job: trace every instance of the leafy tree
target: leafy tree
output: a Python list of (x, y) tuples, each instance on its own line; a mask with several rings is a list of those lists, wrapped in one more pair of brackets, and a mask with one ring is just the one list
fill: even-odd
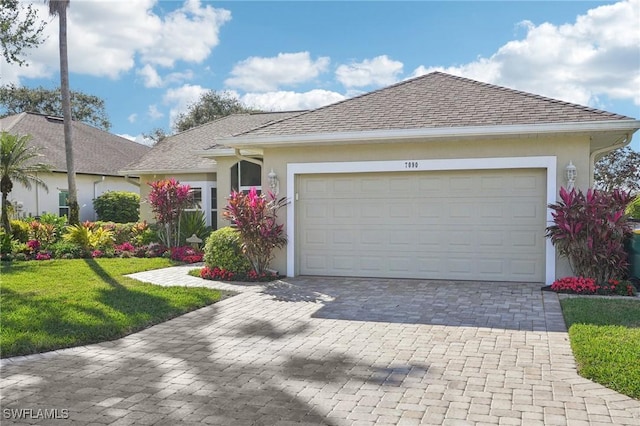
[(223, 213), (223, 217), (230, 221), (240, 235), (242, 251), (249, 260), (256, 274), (265, 273), (274, 256), (273, 250), (284, 247), (287, 241), (283, 225), (277, 223), (277, 212), (286, 205), (286, 198), (277, 199), (270, 193), (268, 198), (264, 195), (258, 195), (255, 188), (251, 188), (248, 194), (233, 191)]
[(74, 225), (79, 224), (79, 205), (77, 199), (76, 174), (72, 144), (72, 123), (71, 102), (69, 84), (69, 76), (67, 46), (67, 9), (69, 6), (69, 0), (48, 0), (50, 15), (59, 17), (59, 50), (61, 89), (60, 88), (61, 96), (62, 114), (64, 121), (64, 131), (66, 164), (67, 174), (68, 188), (69, 224)]
[(640, 192), (640, 152), (634, 151), (628, 146), (613, 151), (608, 154), (596, 162), (594, 172), (595, 187), (606, 191), (610, 191), (617, 188), (627, 190), (636, 193)]
[(176, 132), (182, 132), (189, 129), (209, 122), (222, 117), (236, 113), (250, 112), (255, 111), (245, 106), (236, 98), (227, 92), (218, 93), (211, 90), (202, 94), (198, 101), (189, 106), (187, 112), (179, 114), (173, 126)]
[(0, 135), (0, 165), (1, 177), (0, 184), (2, 195), (2, 206), (1, 208), (2, 226), (7, 234), (11, 234), (11, 228), (8, 213), (8, 194), (13, 190), (13, 181), (17, 181), (28, 189), (31, 189), (31, 183), (41, 186), (48, 191), (45, 182), (34, 173), (39, 172), (45, 172), (49, 170), (48, 166), (42, 163), (33, 163), (34, 158), (41, 156), (39, 148), (26, 146), (31, 136), (19, 136), (3, 131)]
[[(0, 87), (0, 117), (25, 112), (32, 112), (59, 117), (63, 117), (62, 100), (60, 88), (54, 89), (48, 89), (41, 86), (36, 88), (20, 87), (13, 84)], [(81, 121), (103, 130), (108, 131), (111, 125), (106, 112), (104, 100), (96, 96), (77, 91), (71, 91), (71, 114), (74, 121)]]
[(154, 145), (160, 142), (170, 135), (167, 135), (164, 129), (157, 127), (159, 128), (155, 128), (148, 133), (143, 133), (143, 137), (154, 141)]
[(35, 47), (42, 43), (42, 33), (45, 25), (44, 21), (37, 21), (37, 13), (32, 4), (26, 5), (18, 0), (0, 0), (0, 43), (2, 46), (3, 55), (7, 63), (15, 63), (21, 66), (26, 64), (25, 60), (21, 58), (24, 49)]

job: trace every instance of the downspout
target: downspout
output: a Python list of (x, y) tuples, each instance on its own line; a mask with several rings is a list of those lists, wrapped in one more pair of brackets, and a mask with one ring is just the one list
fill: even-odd
[[(105, 181), (105, 177), (104, 174), (101, 178), (101, 180), (95, 181), (93, 183), (93, 199), (95, 200), (97, 197), (97, 192), (96, 188), (97, 184), (101, 183)], [(94, 208), (94, 220), (97, 220), (97, 213)]]
[(631, 138), (631, 134), (628, 134), (623, 138), (622, 142), (597, 150), (591, 153), (590, 158), (590, 167), (589, 186), (593, 188), (594, 182), (594, 177), (596, 157), (601, 154), (612, 151), (616, 149), (621, 148), (627, 145)]
[(235, 150), (234, 148), (235, 154), (235, 155), (238, 159), (250, 162), (258, 165), (262, 167), (263, 165), (263, 161), (253, 158), (241, 155), (240, 150), (236, 148)]
[[(40, 216), (39, 201), (39, 186), (41, 185), (36, 184), (35, 187), (35, 216)], [(38, 173), (36, 171), (35, 174), (36, 178), (38, 177)]]

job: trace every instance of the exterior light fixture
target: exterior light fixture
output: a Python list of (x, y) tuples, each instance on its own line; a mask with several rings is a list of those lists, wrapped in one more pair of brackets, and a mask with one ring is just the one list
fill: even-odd
[(575, 165), (570, 161), (568, 165), (566, 166), (566, 170), (567, 188), (569, 191), (574, 189), (575, 187), (575, 183), (577, 175), (577, 169)]
[(270, 190), (274, 195), (278, 195), (279, 193), (279, 180), (276, 173), (275, 173), (273, 169), (271, 169), (267, 176), (268, 180), (268, 185), (270, 189)]

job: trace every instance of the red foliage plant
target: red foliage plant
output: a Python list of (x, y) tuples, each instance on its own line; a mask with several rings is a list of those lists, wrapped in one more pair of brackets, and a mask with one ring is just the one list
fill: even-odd
[(287, 241), (283, 225), (277, 223), (277, 212), (287, 204), (285, 198), (277, 199), (270, 192), (267, 196), (258, 194), (254, 187), (247, 194), (240, 192), (233, 192), (228, 199), (228, 203), (223, 213), (223, 217), (230, 221), (233, 227), (239, 232), (242, 251), (249, 260), (254, 271), (258, 274), (266, 273), (269, 265), (274, 256), (274, 250), (285, 246)]
[(192, 201), (193, 196), (189, 185), (181, 185), (176, 179), (172, 178), (148, 183), (151, 188), (148, 198), (148, 200), (152, 207), (156, 220), (160, 226), (159, 234), (161, 235), (164, 244), (168, 247), (173, 247), (177, 245), (179, 240), (179, 220), (182, 212)]
[(584, 277), (593, 277), (596, 284), (602, 285), (612, 279), (620, 279), (625, 276), (627, 267), (627, 254), (624, 247), (625, 239), (630, 236), (631, 230), (625, 214), (625, 208), (631, 200), (630, 193), (618, 190), (608, 192), (589, 189), (586, 195), (574, 189), (569, 191), (561, 187), (560, 194), (561, 200), (548, 206), (552, 209), (554, 225), (547, 227), (546, 237), (550, 238), (560, 255), (567, 258), (575, 274)]

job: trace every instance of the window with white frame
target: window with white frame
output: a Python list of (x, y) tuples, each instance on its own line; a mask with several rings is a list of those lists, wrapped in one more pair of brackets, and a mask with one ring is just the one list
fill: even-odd
[(69, 194), (68, 190), (60, 190), (59, 193), (59, 216), (62, 217), (64, 216), (69, 217), (69, 211), (68, 198)]
[(260, 165), (243, 160), (235, 164), (231, 169), (231, 188), (233, 191), (248, 192), (252, 187), (261, 192), (261, 175), (262, 171)]
[(198, 211), (203, 210), (203, 200), (202, 196), (203, 196), (201, 187), (191, 187), (192, 200), (191, 204), (184, 211)]

